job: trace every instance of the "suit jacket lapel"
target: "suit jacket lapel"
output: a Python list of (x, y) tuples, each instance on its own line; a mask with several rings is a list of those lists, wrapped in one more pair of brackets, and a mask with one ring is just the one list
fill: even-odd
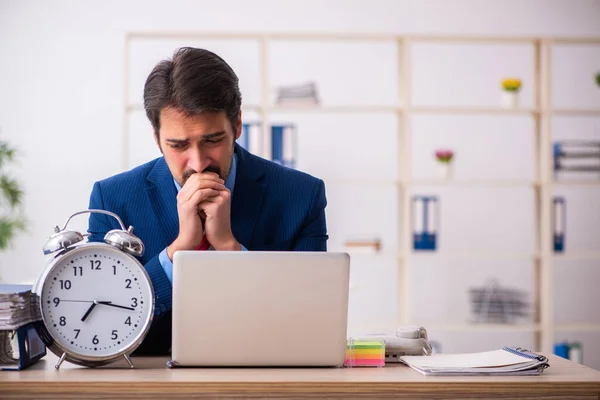
[(266, 189), (265, 185), (259, 181), (264, 173), (263, 166), (254, 160), (253, 156), (245, 150), (236, 144), (235, 150), (238, 157), (238, 161), (236, 178), (231, 209), (231, 217), (232, 231), (238, 242), (247, 247), (252, 245), (252, 236), (256, 222), (260, 214)]
[(165, 161), (162, 157), (158, 161), (147, 177), (147, 190), (154, 213), (160, 223), (160, 227), (167, 245), (173, 242), (177, 237), (179, 230), (179, 225), (176, 201), (177, 191), (171, 174)]

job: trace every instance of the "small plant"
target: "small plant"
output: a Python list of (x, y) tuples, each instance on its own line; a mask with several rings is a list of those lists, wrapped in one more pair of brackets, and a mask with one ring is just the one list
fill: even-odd
[(9, 146), (7, 142), (0, 141), (0, 250), (7, 248), (18, 231), (23, 231), (25, 228), (25, 221), (21, 214), (20, 208), (22, 201), (23, 193), (17, 181), (6, 174), (5, 166), (10, 162), (14, 162), (15, 154), (15, 150)]
[(438, 150), (435, 152), (435, 156), (438, 161), (445, 164), (449, 164), (450, 163), (452, 159), (454, 154), (452, 150)]
[(600, 71), (596, 73), (595, 78), (597, 84), (600, 88)]
[(510, 92), (517, 92), (520, 90), (521, 86), (521, 80), (517, 78), (506, 78), (502, 80), (502, 87), (505, 91)]

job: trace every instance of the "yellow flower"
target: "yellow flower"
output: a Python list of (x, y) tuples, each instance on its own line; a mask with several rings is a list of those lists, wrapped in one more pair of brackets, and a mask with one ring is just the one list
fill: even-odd
[(502, 86), (504, 90), (509, 91), (517, 91), (520, 89), (521, 85), (521, 79), (515, 78), (506, 78), (502, 80)]

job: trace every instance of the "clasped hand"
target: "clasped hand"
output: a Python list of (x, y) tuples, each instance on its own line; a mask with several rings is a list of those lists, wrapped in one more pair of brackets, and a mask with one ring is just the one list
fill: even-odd
[(231, 193), (225, 186), (223, 181), (215, 172), (194, 173), (185, 183), (177, 196), (177, 206), (179, 221), (179, 234), (175, 241), (168, 247), (167, 253), (171, 261), (175, 250), (192, 250), (199, 247), (204, 231), (208, 240), (216, 250), (240, 250), (241, 246), (234, 237), (231, 230), (230, 215), (230, 207)]

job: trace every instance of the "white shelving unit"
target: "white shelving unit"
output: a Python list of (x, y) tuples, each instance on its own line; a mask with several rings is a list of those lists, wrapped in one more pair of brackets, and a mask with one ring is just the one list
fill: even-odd
[[(258, 42), (260, 66), (259, 70), (261, 94), (259, 104), (244, 104), (243, 108), (257, 113), (263, 128), (263, 157), (270, 158), (270, 121), (273, 113), (311, 113), (315, 114), (340, 113), (394, 113), (398, 119), (397, 142), (397, 180), (368, 180), (369, 184), (394, 185), (398, 192), (399, 227), (398, 242), (393, 251), (384, 253), (397, 261), (397, 283), (400, 295), (397, 320), (398, 324), (417, 324), (413, 314), (413, 283), (411, 279), (414, 261), (431, 256), (412, 251), (411, 212), (411, 199), (416, 186), (430, 186), (472, 188), (531, 188), (534, 192), (535, 248), (533, 252), (513, 253), (484, 251), (440, 252), (435, 255), (450, 259), (488, 259), (529, 261), (533, 266), (534, 323), (510, 325), (490, 324), (434, 324), (426, 327), (432, 329), (459, 332), (467, 331), (488, 332), (533, 332), (535, 350), (552, 353), (557, 331), (600, 332), (600, 324), (556, 324), (554, 318), (554, 258), (600, 260), (600, 253), (555, 255), (552, 248), (552, 201), (555, 187), (600, 187), (598, 182), (553, 182), (551, 122), (554, 116), (587, 116), (600, 117), (600, 109), (578, 109), (552, 108), (551, 99), (552, 50), (555, 45), (600, 44), (600, 38), (565, 39), (561, 38), (517, 37), (512, 38), (490, 37), (462, 37), (444, 36), (292, 33), (235, 33), (227, 34), (215, 32), (133, 32), (126, 35), (124, 75), (124, 105), (123, 167), (128, 169), (130, 145), (128, 114), (144, 110), (140, 103), (129, 98), (129, 64), (131, 43), (137, 40), (253, 40)], [(270, 42), (274, 40), (305, 41), (383, 42), (395, 44), (398, 56), (398, 91), (400, 104), (365, 105), (327, 105), (311, 107), (277, 106), (269, 103), (270, 80), (269, 61)], [(530, 116), (534, 122), (534, 153), (533, 158), (535, 175), (533, 180), (457, 180), (413, 179), (412, 169), (413, 117), (420, 115), (503, 116)], [(530, 45), (534, 47), (534, 103), (532, 107), (509, 109), (498, 107), (426, 106), (414, 105), (412, 93), (412, 67), (413, 45), (424, 43), (446, 43)], [(331, 182), (360, 184), (362, 180), (338, 179)]]

